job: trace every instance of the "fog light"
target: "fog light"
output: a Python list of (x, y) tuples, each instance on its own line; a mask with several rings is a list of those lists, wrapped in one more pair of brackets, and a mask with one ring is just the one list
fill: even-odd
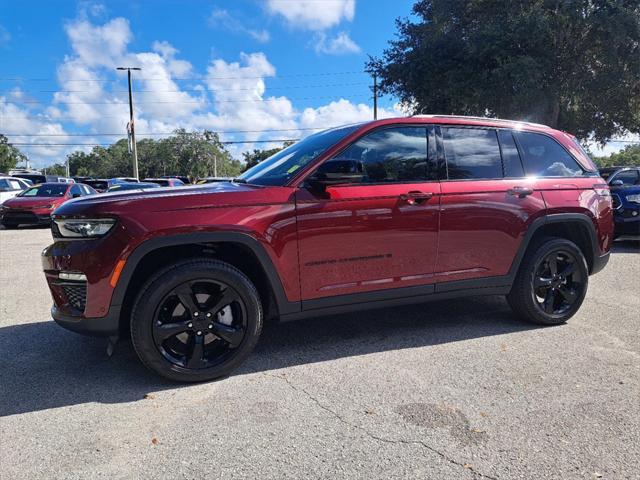
[(59, 279), (63, 280), (74, 281), (86, 281), (87, 279), (85, 274), (81, 273), (64, 272), (60, 272), (59, 275)]

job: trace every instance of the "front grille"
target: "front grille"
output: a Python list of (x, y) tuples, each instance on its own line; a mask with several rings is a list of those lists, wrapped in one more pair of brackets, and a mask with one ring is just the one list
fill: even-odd
[(38, 218), (35, 214), (31, 212), (19, 211), (5, 211), (3, 214), (3, 220), (10, 221), (16, 223), (26, 223), (24, 224), (38, 223)]
[(65, 283), (62, 288), (69, 304), (79, 310), (84, 311), (86, 303), (86, 283), (82, 282), (78, 282), (77, 284)]

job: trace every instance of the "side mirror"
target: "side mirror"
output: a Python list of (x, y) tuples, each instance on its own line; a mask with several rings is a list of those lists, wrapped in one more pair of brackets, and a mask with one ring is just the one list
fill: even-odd
[(618, 179), (614, 180), (610, 183), (610, 186), (614, 186), (616, 187), (625, 185), (623, 184), (625, 183), (621, 180), (616, 180)]
[(364, 176), (364, 170), (362, 162), (350, 159), (333, 159), (322, 164), (308, 180), (308, 183), (315, 188), (324, 191), (327, 187), (335, 185), (344, 184), (359, 183)]
[(72, 198), (78, 198), (82, 196), (82, 195), (78, 193), (74, 193), (73, 195), (72, 193)]

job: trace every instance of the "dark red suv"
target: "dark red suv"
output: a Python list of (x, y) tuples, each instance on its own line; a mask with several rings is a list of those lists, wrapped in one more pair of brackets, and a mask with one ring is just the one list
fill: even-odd
[(77, 332), (115, 337), (129, 333), (141, 361), (155, 372), (177, 381), (195, 381), (215, 378), (229, 373), (249, 355), (258, 340), (265, 318), (288, 320), (323, 314), (476, 295), (506, 295), (516, 316), (543, 325), (561, 324), (575, 314), (585, 297), (589, 277), (607, 264), (613, 231), (610, 190), (573, 136), (541, 125), (481, 118), (438, 116), (423, 116), (370, 122), (331, 129), (310, 136), (267, 159), (232, 181), (170, 190), (112, 194), (71, 201), (54, 211), (52, 231), (55, 242), (43, 252), (44, 269), (54, 300), (52, 315), (60, 325)]

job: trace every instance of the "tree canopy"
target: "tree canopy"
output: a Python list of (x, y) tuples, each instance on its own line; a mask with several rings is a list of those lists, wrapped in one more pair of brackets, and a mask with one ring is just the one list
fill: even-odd
[[(179, 128), (172, 136), (157, 140), (145, 138), (137, 142), (139, 173), (140, 178), (158, 177), (165, 175), (188, 175), (194, 177), (202, 177), (214, 175), (223, 176), (237, 176), (243, 168), (241, 162), (233, 159), (219, 139), (217, 134), (211, 132), (191, 133)], [(94, 147), (90, 153), (76, 151), (68, 155), (71, 176), (91, 176), (95, 178), (112, 178), (132, 175), (132, 159), (128, 149), (127, 140), (122, 139), (108, 147)], [(51, 169), (59, 169), (63, 165), (54, 165)]]
[(636, 144), (637, 145), (628, 145), (623, 149), (606, 157), (595, 157), (594, 159), (598, 166), (640, 166), (640, 145)]
[(9, 143), (7, 137), (0, 133), (0, 172), (6, 173), (17, 166), (21, 162), (25, 161), (27, 157), (15, 147)]
[(391, 41), (381, 58), (372, 58), (366, 67), (380, 78), (381, 92), (395, 94), (416, 113), (428, 113), (494, 116), (539, 122), (571, 132), (583, 139), (592, 136), (601, 143), (624, 131), (640, 133), (640, 1), (636, 0), (420, 0), (412, 7), (417, 21), (397, 19), (397, 39)]
[(265, 150), (255, 149), (251, 152), (243, 152), (243, 158), (246, 163), (244, 167), (243, 171), (245, 171), (261, 162), (266, 159), (277, 153), (288, 146), (295, 143), (291, 141), (283, 142), (283, 146)]

